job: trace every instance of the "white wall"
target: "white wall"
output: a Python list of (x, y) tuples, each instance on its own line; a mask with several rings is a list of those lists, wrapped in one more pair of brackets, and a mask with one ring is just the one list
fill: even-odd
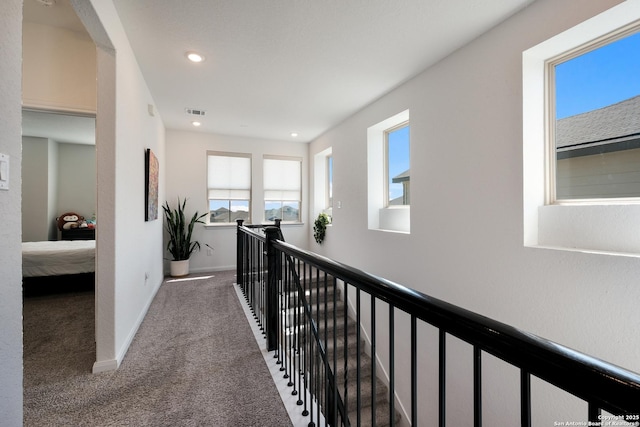
[[(245, 138), (185, 131), (167, 130), (166, 153), (166, 200), (174, 207), (178, 198), (188, 198), (187, 213), (192, 213), (196, 210), (200, 213), (208, 212), (207, 191), (207, 150), (246, 153), (252, 153), (252, 219), (250, 223), (261, 224), (264, 207), (262, 185), (263, 176), (262, 161), (264, 154), (294, 156), (303, 158), (302, 168), (303, 182), (302, 221), (305, 225), (283, 225), (283, 234), (287, 241), (299, 246), (306, 247), (308, 240), (309, 221), (308, 186), (308, 144), (250, 138)], [(196, 224), (195, 237), (204, 249), (192, 256), (190, 263), (191, 272), (229, 269), (236, 269), (236, 226), (205, 226)], [(211, 256), (207, 255), (205, 243), (213, 247)], [(166, 259), (171, 257), (166, 253)]]
[(63, 143), (58, 143), (58, 175), (57, 198), (57, 215), (71, 211), (90, 219), (96, 211), (96, 151), (95, 146), (91, 145)]
[[(56, 219), (59, 214), (64, 212), (58, 212), (58, 164), (59, 156), (58, 143), (50, 139), (49, 138), (48, 143), (49, 148), (48, 153), (48, 201), (47, 206), (48, 218), (48, 229), (47, 240), (58, 240), (59, 232)], [(23, 212), (24, 210), (24, 202), (25, 192), (23, 188)], [(95, 193), (96, 191), (95, 184), (92, 190), (95, 199)]]
[[(334, 197), (333, 224), (322, 247), (312, 242), (312, 248), (333, 258), (406, 285), (433, 296), (633, 370), (640, 373), (640, 343), (637, 332), (640, 323), (638, 278), (640, 274), (640, 258), (528, 248), (523, 247), (522, 51), (614, 5), (618, 0), (596, 1), (540, 0), (363, 110), (310, 144), (310, 157), (331, 146), (334, 158)], [(411, 116), (412, 182), (411, 235), (367, 230), (367, 127), (408, 108)], [(484, 422), (488, 425), (518, 425), (518, 371), (488, 357), (485, 369)], [(471, 348), (451, 342), (447, 370), (449, 389), (448, 425), (469, 425), (471, 414)], [(534, 426), (553, 425), (554, 421), (578, 420), (586, 417), (586, 406), (576, 406), (534, 382)], [(434, 353), (424, 343), (438, 345), (432, 330), (425, 330), (421, 332), (421, 381), (421, 424), (435, 425), (436, 381), (425, 373), (433, 374)], [(402, 352), (397, 361), (399, 379), (406, 381), (408, 361)], [(407, 319), (397, 319), (399, 337), (407, 337)]]
[[(27, 107), (66, 111), (95, 113), (96, 105), (96, 54), (95, 45), (89, 37), (85, 34), (47, 25), (32, 23), (24, 23), (23, 30), (24, 51), (23, 56), (23, 106)], [(43, 76), (42, 70), (47, 70), (46, 76)]]
[(71, 211), (76, 212), (89, 220), (96, 211), (96, 151), (93, 145), (61, 143), (45, 138), (23, 137), (23, 172), (22, 205), (23, 241), (58, 240), (58, 234), (56, 218), (63, 213)]
[(96, 346), (97, 358), (93, 372), (115, 369), (122, 360), (163, 278), (162, 263), (162, 225), (160, 221), (144, 222), (144, 151), (150, 147), (158, 157), (160, 164), (160, 197), (164, 196), (164, 128), (160, 117), (148, 115), (148, 105), (154, 103), (134, 56), (113, 4), (109, 1), (101, 0), (84, 1), (72, 0), (72, 4), (97, 47), (97, 101), (96, 132), (97, 168), (97, 214), (98, 220), (97, 237)]
[(21, 44), (22, 0), (6, 0), (3, 4), (0, 20), (2, 31), (2, 42), (0, 46), (0, 126), (0, 153), (10, 155), (10, 190), (0, 190), (0, 215), (3, 225), (0, 229), (0, 287), (0, 383), (0, 417), (2, 424), (10, 427), (22, 425), (23, 413), (23, 404), (22, 381), (23, 376), (22, 359), (22, 302), (21, 271), (21, 85), (22, 48)]
[(51, 219), (49, 209), (49, 191), (50, 185), (49, 140), (45, 138), (22, 137), (22, 169), (24, 173), (22, 177), (22, 221), (23, 227), (22, 234), (22, 242), (48, 240)]

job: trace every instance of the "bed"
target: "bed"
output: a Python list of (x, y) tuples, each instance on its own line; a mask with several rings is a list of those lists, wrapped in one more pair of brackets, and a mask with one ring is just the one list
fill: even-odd
[(25, 296), (34, 296), (51, 293), (79, 291), (93, 290), (95, 279), (95, 240), (63, 240), (59, 241), (22, 242), (23, 290)]
[(22, 242), (23, 262), (23, 277), (56, 276), (86, 273), (91, 273), (95, 271), (95, 240), (73, 240), (69, 241), (56, 241)]

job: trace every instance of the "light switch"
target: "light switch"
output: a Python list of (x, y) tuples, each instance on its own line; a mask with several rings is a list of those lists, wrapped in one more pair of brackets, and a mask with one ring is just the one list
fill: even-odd
[(9, 156), (4, 154), (0, 153), (0, 190), (9, 190)]

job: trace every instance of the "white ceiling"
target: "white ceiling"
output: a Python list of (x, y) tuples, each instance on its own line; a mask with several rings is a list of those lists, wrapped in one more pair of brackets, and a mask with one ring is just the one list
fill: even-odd
[[(113, 0), (159, 112), (167, 128), (293, 141), (291, 131), (299, 134), (298, 141), (310, 141), (367, 105), (529, 4), (534, 0), (187, 0)], [(200, 119), (202, 126), (196, 129), (190, 124), (194, 118), (185, 114), (185, 107), (206, 110), (206, 116)], [(187, 51), (197, 51), (207, 58), (200, 64), (189, 63), (184, 56)], [(25, 0), (25, 20), (28, 3), (40, 0)], [(64, 5), (69, 0), (56, 0)]]

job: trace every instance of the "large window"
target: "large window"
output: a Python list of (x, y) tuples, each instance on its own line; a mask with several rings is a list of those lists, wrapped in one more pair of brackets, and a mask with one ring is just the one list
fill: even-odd
[(207, 154), (208, 167), (207, 171), (208, 177), (208, 187), (209, 223), (234, 223), (237, 219), (250, 220), (251, 194), (251, 154), (214, 152), (210, 151)]
[(636, 28), (612, 36), (594, 43), (590, 43), (549, 63), (548, 71), (552, 85), (549, 107), (549, 122), (553, 123), (550, 141), (552, 155), (549, 160), (551, 172), (550, 202), (592, 199), (606, 199), (640, 197), (640, 34)]
[(640, 2), (623, 2), (523, 52), (523, 203), (524, 245), (616, 254), (640, 254), (640, 240), (633, 237), (640, 224), (640, 163), (636, 158), (638, 127), (638, 81), (640, 74), (638, 66), (638, 37), (640, 17)]
[(410, 205), (410, 154), (409, 123), (405, 122), (400, 125), (385, 131), (385, 149), (386, 153), (385, 172), (385, 179), (386, 189), (385, 193), (387, 206)]
[(264, 192), (264, 220), (271, 221), (278, 219), (287, 222), (300, 222), (301, 214), (300, 210), (302, 195), (301, 196), (302, 178), (301, 165), (302, 159), (290, 157), (270, 156), (264, 156), (263, 169), (264, 174), (263, 178)]
[(368, 221), (369, 229), (410, 233), (410, 137), (409, 110), (406, 110), (367, 128), (368, 192)]

